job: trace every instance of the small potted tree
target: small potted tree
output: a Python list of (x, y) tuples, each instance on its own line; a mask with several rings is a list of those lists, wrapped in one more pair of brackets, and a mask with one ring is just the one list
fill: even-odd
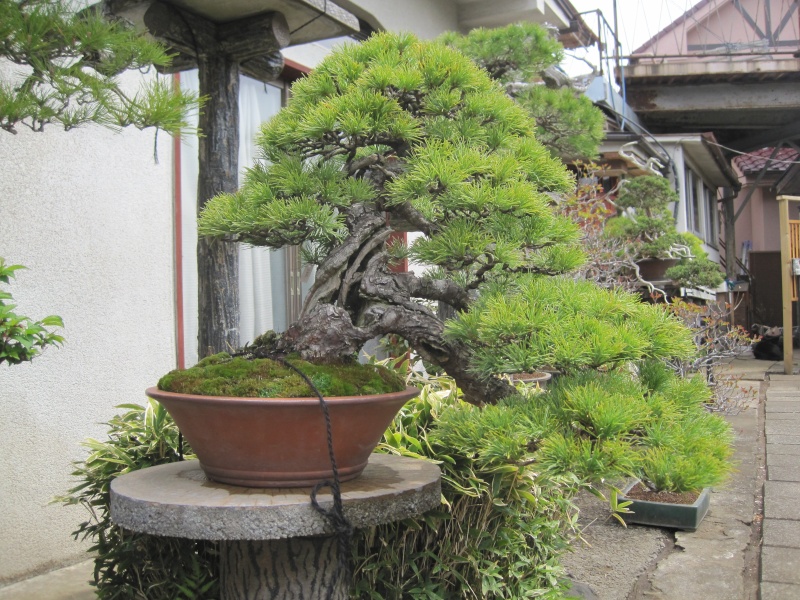
[(626, 181), (622, 186), (615, 201), (622, 214), (607, 221), (606, 232), (609, 236), (622, 239), (633, 246), (639, 259), (637, 263), (641, 279), (649, 282), (670, 280), (680, 287), (716, 287), (722, 282), (723, 278), (718, 266), (708, 258), (699, 239), (691, 234), (678, 232), (669, 207), (680, 199), (667, 179), (657, 176), (643, 176)]

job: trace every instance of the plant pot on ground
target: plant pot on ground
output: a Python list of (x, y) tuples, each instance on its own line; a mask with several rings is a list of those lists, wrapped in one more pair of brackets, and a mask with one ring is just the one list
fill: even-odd
[(624, 487), (618, 498), (618, 503), (627, 503), (627, 511), (620, 513), (625, 523), (645, 525), (693, 531), (697, 529), (709, 509), (711, 488), (704, 488), (698, 492), (675, 492), (655, 491), (648, 488), (638, 480), (633, 480)]

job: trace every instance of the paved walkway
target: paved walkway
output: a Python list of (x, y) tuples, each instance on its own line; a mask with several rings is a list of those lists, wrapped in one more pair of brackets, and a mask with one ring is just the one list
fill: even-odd
[(761, 563), (761, 600), (800, 600), (800, 375), (770, 374), (766, 396), (765, 415), (767, 476), (764, 486), (764, 514)]

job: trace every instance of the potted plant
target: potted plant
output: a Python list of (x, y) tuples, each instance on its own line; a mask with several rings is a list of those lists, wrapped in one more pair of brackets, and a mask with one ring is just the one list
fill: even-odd
[[(351, 360), (368, 340), (387, 335), (401, 336), (420, 357), (454, 377), (466, 401), (478, 405), (494, 403), (516, 391), (500, 374), (575, 363), (576, 359), (562, 353), (544, 362), (521, 343), (511, 344), (514, 332), (537, 336), (544, 323), (528, 314), (499, 316), (493, 346), (477, 350), (468, 325), (489, 299), (516, 298), (520, 305), (545, 303), (539, 296), (555, 289), (578, 315), (591, 287), (594, 304), (615, 317), (601, 326), (580, 318), (583, 351), (577, 362), (588, 367), (649, 356), (671, 357), (683, 353), (684, 328), (658, 308), (635, 304), (635, 299), (566, 278), (557, 278), (558, 285), (546, 284), (550, 276), (569, 271), (582, 261), (578, 229), (569, 219), (553, 214), (551, 195), (565, 193), (575, 185), (571, 174), (534, 138), (535, 122), (483, 71), (456, 50), (439, 43), (420, 41), (410, 35), (385, 33), (335, 51), (307, 77), (295, 83), (290, 104), (263, 127), (259, 141), (264, 161), (249, 170), (240, 191), (210, 199), (199, 220), (200, 235), (275, 248), (297, 244), (306, 263), (316, 267), (315, 278), (298, 318), (285, 333), (260, 339), (257, 354), (325, 364)], [(392, 264), (406, 258), (434, 267), (424, 276), (393, 271)], [(439, 301), (459, 314), (451, 328), (429, 307)], [(390, 241), (397, 230), (422, 233), (412, 244)], [(617, 327), (624, 329), (622, 349), (612, 343)], [(480, 363), (492, 352), (498, 360), (488, 368)], [(596, 334), (599, 326), (612, 336), (607, 340)], [(629, 318), (632, 312), (643, 317), (640, 324)], [(199, 455), (198, 443), (189, 438)]]
[(608, 220), (605, 231), (607, 235), (625, 240), (635, 248), (640, 278), (651, 283), (669, 280), (682, 287), (716, 287), (724, 280), (718, 266), (709, 259), (699, 239), (691, 234), (678, 232), (669, 207), (680, 200), (667, 179), (657, 176), (644, 176), (625, 181), (621, 187), (615, 202), (622, 214)]
[[(145, 393), (163, 404), (189, 442), (207, 476), (219, 482), (250, 487), (296, 487), (313, 486), (324, 481), (346, 481), (356, 478), (364, 469), (382, 434), (405, 402), (419, 393), (415, 387), (406, 387), (403, 377), (382, 366), (343, 362), (339, 364), (313, 364), (297, 359), (288, 361), (278, 358), (232, 357), (225, 352), (204, 359), (194, 367), (169, 373)], [(329, 433), (335, 444), (336, 473), (334, 473), (328, 446)], [(319, 397), (308, 397), (316, 391), (325, 397), (324, 413), (320, 410)]]

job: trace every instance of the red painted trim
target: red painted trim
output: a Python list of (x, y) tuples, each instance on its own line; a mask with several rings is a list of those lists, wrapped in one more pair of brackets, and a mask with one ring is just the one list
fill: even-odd
[(311, 72), (310, 68), (306, 66), (289, 59), (284, 59), (284, 68), (281, 74), (280, 79), (290, 83), (306, 75)]
[[(185, 370), (185, 333), (183, 291), (182, 222), (181, 156), (181, 136), (176, 134), (173, 138), (173, 195), (174, 217), (174, 244), (175, 278), (177, 357), (177, 367)], [(180, 73), (174, 73), (173, 84), (176, 88), (180, 88)]]

